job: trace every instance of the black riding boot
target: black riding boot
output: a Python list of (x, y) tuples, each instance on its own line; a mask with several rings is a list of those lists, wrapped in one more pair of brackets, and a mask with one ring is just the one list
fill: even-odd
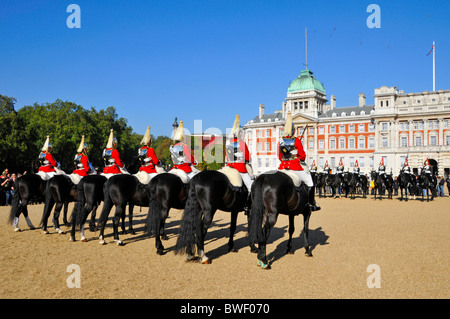
[(313, 187), (308, 187), (308, 202), (311, 209), (311, 211), (317, 211), (321, 209), (321, 207), (316, 205), (315, 198), (315, 188)]
[(246, 202), (244, 206), (244, 213), (247, 217), (249, 215), (251, 208), (252, 202), (251, 197), (251, 193), (248, 193), (248, 196)]

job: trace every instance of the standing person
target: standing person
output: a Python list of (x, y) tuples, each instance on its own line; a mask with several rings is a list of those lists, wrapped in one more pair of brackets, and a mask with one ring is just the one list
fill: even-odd
[(448, 192), (450, 198), (450, 175), (448, 175), (446, 181)]
[(316, 205), (315, 198), (314, 186), (310, 172), (305, 163), (304, 163), (306, 156), (300, 139), (294, 136), (295, 132), (294, 126), (292, 122), (292, 117), (290, 112), (288, 112), (283, 135), (278, 144), (278, 156), (281, 162), (278, 169), (281, 170), (285, 169), (290, 170), (296, 174), (300, 180), (304, 182), (308, 188), (308, 200), (311, 211), (316, 211), (322, 209)]
[(145, 172), (150, 175), (150, 179), (155, 176), (156, 176), (157, 172), (155, 167), (159, 164), (159, 160), (156, 155), (154, 149), (151, 147), (152, 141), (150, 133), (150, 126), (148, 126), (145, 134), (141, 142), (143, 145), (138, 151), (138, 157), (141, 163), (139, 170), (141, 172)]
[(7, 203), (9, 199), (9, 195), (7, 191), (8, 186), (9, 182), (8, 173), (8, 169), (5, 169), (2, 174), (0, 178), (0, 190), (1, 194), (0, 199), (0, 205), (2, 206), (7, 205)]
[(189, 147), (183, 142), (184, 134), (184, 130), (183, 121), (180, 121), (178, 128), (173, 137), (174, 144), (170, 146), (170, 151), (172, 160), (174, 165), (173, 165), (172, 169), (179, 169), (185, 172), (190, 180), (199, 170), (194, 166), (198, 164), (190, 151)]
[(440, 176), (440, 180), (438, 182), (438, 193), (440, 197), (444, 197), (445, 196), (444, 192), (444, 188), (445, 180), (443, 176)]
[(50, 143), (49, 136), (47, 136), (46, 140), (39, 155), (39, 161), (41, 165), (38, 170), (38, 172), (41, 172), (46, 174), (50, 178), (57, 174), (56, 169), (60, 169), (60, 164), (56, 161), (54, 157), (51, 153), (52, 149), (52, 144)]
[(240, 127), (240, 119), (237, 113), (231, 132), (228, 137), (226, 143), (226, 156), (227, 166), (236, 169), (239, 173), (248, 191), (248, 195), (245, 207), (244, 208), (246, 214), (248, 214), (250, 210), (251, 202), (251, 188), (253, 181), (252, 177), (247, 169), (251, 170), (250, 161), (250, 154), (246, 143), (242, 140), (243, 132)]
[(125, 165), (121, 160), (120, 155), (117, 149), (118, 140), (114, 136), (113, 129), (111, 129), (108, 141), (106, 147), (103, 151), (103, 157), (105, 165), (102, 175), (111, 174), (117, 174), (124, 173), (129, 174), (126, 169)]

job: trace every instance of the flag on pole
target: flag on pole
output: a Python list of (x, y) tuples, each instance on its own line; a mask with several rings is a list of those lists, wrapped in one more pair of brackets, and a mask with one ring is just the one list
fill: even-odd
[(428, 52), (427, 57), (434, 49), (434, 45), (433, 43), (431, 50)]

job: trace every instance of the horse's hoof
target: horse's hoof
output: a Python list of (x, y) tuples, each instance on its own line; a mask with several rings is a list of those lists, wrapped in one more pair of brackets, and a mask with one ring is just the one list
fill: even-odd
[(125, 244), (120, 240), (114, 240), (116, 241), (116, 245), (119, 246), (124, 246)]
[(101, 239), (99, 242), (100, 245), (105, 245), (106, 244), (105, 240)]
[(14, 230), (14, 232), (21, 232), (21, 229), (19, 227), (15, 227)]
[(292, 250), (288, 250), (287, 249), (286, 254), (290, 254), (293, 255), (294, 253), (294, 251)]
[(195, 257), (191, 255), (187, 255), (186, 258), (186, 262), (195, 262), (196, 260), (196, 258)]
[(255, 247), (251, 247), (250, 250), (251, 253), (257, 253), (258, 251), (259, 250)]
[(229, 247), (228, 250), (228, 252), (235, 252), (233, 253), (239, 252), (237, 251), (239, 250), (234, 247)]
[(81, 239), (81, 242), (88, 242), (87, 238), (83, 236)]
[(75, 240), (76, 242), (75, 237), (70, 236), (69, 239), (70, 242), (75, 242)]
[(305, 256), (308, 257), (313, 257), (313, 256), (311, 252), (307, 250), (305, 253)]
[(58, 232), (58, 234), (65, 234), (65, 232), (58, 228), (57, 228), (54, 230)]
[(261, 268), (261, 269), (265, 269), (267, 270), (271, 269), (270, 265), (267, 263), (261, 262), (263, 261), (258, 260), (258, 266), (262, 267)]
[(43, 234), (49, 234), (49, 231), (47, 230), (43, 230)]
[(164, 249), (157, 249), (157, 253), (156, 251), (157, 255), (163, 256), (161, 255), (164, 255)]
[(201, 263), (202, 264), (211, 264), (211, 260), (207, 257), (203, 257)]

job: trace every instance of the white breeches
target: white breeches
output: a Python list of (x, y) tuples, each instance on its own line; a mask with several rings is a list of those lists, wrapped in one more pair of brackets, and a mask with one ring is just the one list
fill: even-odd
[(243, 181), (247, 188), (249, 193), (251, 192), (251, 188), (253, 181), (248, 173), (240, 173), (241, 176)]
[(304, 182), (308, 187), (312, 187), (314, 186), (312, 178), (310, 173), (305, 170), (301, 171), (293, 170), (289, 171), (296, 174), (302, 182)]

